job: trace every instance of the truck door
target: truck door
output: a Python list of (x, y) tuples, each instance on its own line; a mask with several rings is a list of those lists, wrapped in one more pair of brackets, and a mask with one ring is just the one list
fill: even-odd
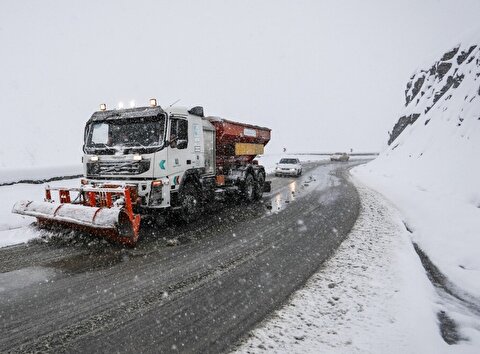
[(189, 142), (188, 122), (186, 118), (178, 116), (172, 116), (170, 119), (169, 140), (170, 143), (167, 149), (168, 170), (168, 174), (170, 178), (171, 185), (178, 189), (180, 182), (180, 178), (182, 178), (184, 171), (193, 167), (192, 154), (189, 147), (191, 145)]

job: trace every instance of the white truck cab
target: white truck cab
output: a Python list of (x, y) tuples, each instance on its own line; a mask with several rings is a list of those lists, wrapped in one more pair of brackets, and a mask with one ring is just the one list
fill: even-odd
[(138, 186), (138, 197), (142, 199), (141, 205), (150, 208), (165, 208), (171, 205), (171, 196), (178, 192), (186, 172), (195, 173), (202, 177), (215, 176), (215, 158), (214, 154), (215, 130), (212, 124), (203, 117), (203, 109), (196, 107), (192, 109), (173, 107), (163, 109), (159, 107), (143, 107), (122, 110), (100, 111), (94, 113), (85, 128), (84, 151), (83, 165), (84, 165), (85, 184), (133, 184)]

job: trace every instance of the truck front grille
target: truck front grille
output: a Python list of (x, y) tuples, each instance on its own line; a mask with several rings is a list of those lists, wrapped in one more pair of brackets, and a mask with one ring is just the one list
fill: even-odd
[(137, 161), (105, 161), (93, 162), (87, 163), (87, 176), (117, 175), (136, 175), (141, 174), (149, 170), (150, 166), (150, 160), (148, 159)]

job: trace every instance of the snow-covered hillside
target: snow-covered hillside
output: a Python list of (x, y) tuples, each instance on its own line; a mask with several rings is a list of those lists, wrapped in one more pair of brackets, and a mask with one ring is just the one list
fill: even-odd
[(402, 116), (395, 125), (390, 136), (389, 147), (376, 161), (370, 164), (369, 168), (380, 170), (387, 175), (399, 175), (412, 178), (423, 188), (444, 192), (451, 189), (457, 196), (479, 206), (480, 202), (480, 169), (476, 163), (480, 149), (480, 33), (477, 38), (473, 37), (456, 46), (447, 52), (429, 68), (417, 70), (409, 81), (405, 92), (406, 106)]
[[(480, 167), (479, 163), (480, 145), (480, 30), (477, 35), (466, 39), (443, 54), (432, 66), (417, 70), (408, 82), (405, 94), (405, 109), (390, 135), (389, 146), (377, 159), (368, 164), (355, 169), (354, 173), (370, 186), (386, 195), (399, 209), (403, 215), (406, 226), (412, 233), (412, 240), (438, 269), (447, 284), (448, 290), (467, 302), (469, 307), (480, 309), (480, 198)], [(460, 308), (464, 305), (447, 310), (464, 331), (460, 334), (465, 338), (479, 337), (467, 329), (472, 323)]]

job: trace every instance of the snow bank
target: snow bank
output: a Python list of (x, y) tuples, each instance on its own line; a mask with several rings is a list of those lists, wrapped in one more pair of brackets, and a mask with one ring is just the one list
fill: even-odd
[(257, 353), (262, 351), (280, 353), (424, 353), (475, 352), (480, 342), (477, 330), (473, 341), (450, 346), (443, 341), (437, 323), (436, 314), (438, 307), (432, 304), (438, 298), (424, 271), (397, 210), (378, 194), (360, 185), (358, 188), (362, 203), (361, 213), (348, 238), (342, 243), (334, 256), (309, 280), (304, 288), (294, 294), (288, 303), (250, 333), (248, 339), (237, 349), (237, 353)]
[(403, 114), (392, 133), (390, 146), (377, 159), (366, 165), (357, 168), (352, 172), (370, 186), (381, 192), (397, 205), (413, 232), (412, 237), (440, 270), (452, 281), (466, 292), (478, 298), (480, 294), (480, 168), (479, 160), (480, 146), (480, 33), (448, 51), (428, 69), (416, 71), (406, 89), (406, 106)]

